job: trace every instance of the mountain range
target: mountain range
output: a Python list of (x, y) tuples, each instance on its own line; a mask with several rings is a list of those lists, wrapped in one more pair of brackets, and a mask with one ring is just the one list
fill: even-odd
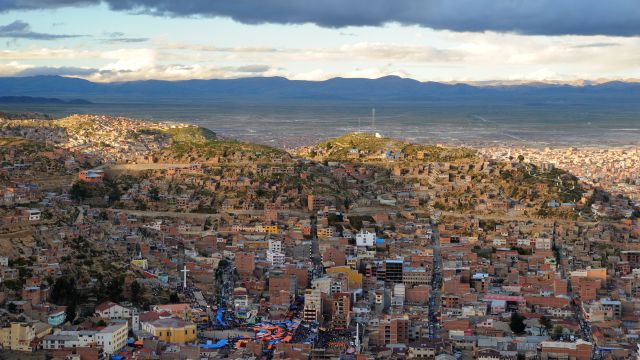
[(23, 96), (0, 96), (0, 104), (71, 104), (75, 105), (84, 104), (91, 104), (91, 102), (83, 99), (78, 99), (64, 100), (56, 98), (41, 97)]
[(614, 81), (599, 84), (569, 85), (538, 83), (492, 86), (430, 82), (422, 82), (411, 79), (389, 76), (376, 79), (350, 78), (335, 78), (323, 81), (290, 80), (282, 77), (258, 77), (248, 78), (174, 81), (150, 80), (109, 83), (97, 83), (82, 79), (57, 76), (34, 76), (30, 77), (0, 77), (0, 96), (49, 97), (69, 101), (80, 98), (93, 102), (140, 102), (149, 103), (170, 101), (185, 102), (232, 101), (280, 102), (284, 101), (373, 102), (469, 102), (545, 104), (637, 103), (640, 98), (640, 83)]

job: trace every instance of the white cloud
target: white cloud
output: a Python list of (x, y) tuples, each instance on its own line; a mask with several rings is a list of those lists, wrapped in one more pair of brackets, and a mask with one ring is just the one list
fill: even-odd
[(149, 80), (153, 79), (162, 80), (208, 79), (214, 78), (223, 79), (229, 79), (250, 76), (282, 76), (287, 75), (280, 71), (269, 68), (265, 66), (265, 71), (257, 71), (247, 72), (246, 66), (230, 67), (226, 66), (206, 65), (195, 64), (189, 65), (171, 64), (173, 65), (156, 65), (134, 69), (104, 69), (89, 76), (84, 77), (90, 80), (100, 82), (126, 81), (139, 80)]
[(33, 67), (32, 65), (23, 64), (18, 62), (12, 61), (13, 62), (4, 63), (0, 63), (0, 75), (3, 76), (11, 76)]
[(391, 75), (403, 77), (412, 77), (411, 74), (401, 70), (393, 70), (385, 68), (370, 67), (370, 68), (357, 69), (353, 71), (346, 73), (343, 77), (360, 78), (368, 78), (373, 79)]
[(153, 49), (121, 49), (103, 52), (100, 56), (105, 59), (116, 60), (115, 62), (111, 62), (100, 68), (100, 70), (113, 71), (139, 71), (145, 69), (154, 67), (156, 64), (156, 51)]
[(293, 79), (320, 80), (338, 76), (371, 78), (389, 75), (412, 77), (421, 80), (455, 81), (508, 80), (514, 79), (531, 80), (574, 80), (578, 78), (597, 79), (640, 78), (640, 38), (603, 36), (528, 36), (500, 33), (460, 33), (448, 31), (424, 31), (428, 36), (402, 41), (368, 41), (346, 42), (330, 47), (263, 47), (245, 46), (231, 47), (212, 44), (185, 44), (155, 41), (142, 47), (118, 45), (109, 48), (71, 48), (65, 47), (8, 49), (0, 51), (0, 60), (4, 75), (18, 73), (27, 67), (47, 65), (59, 67), (96, 68), (101, 71), (86, 78), (103, 81), (150, 79), (232, 78), (246, 76), (285, 76)]
[(101, 52), (97, 51), (83, 50), (64, 48), (26, 48), (28, 49), (14, 50), (0, 50), (0, 59), (5, 60), (64, 60), (87, 59), (95, 59), (100, 57)]

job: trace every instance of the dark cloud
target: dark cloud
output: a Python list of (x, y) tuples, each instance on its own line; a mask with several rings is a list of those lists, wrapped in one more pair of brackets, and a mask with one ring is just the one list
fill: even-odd
[(79, 37), (83, 35), (69, 35), (57, 34), (41, 33), (32, 31), (30, 25), (22, 20), (17, 20), (9, 24), (0, 26), (0, 37), (6, 38), (19, 39), (46, 40), (53, 40), (65, 38)]
[(102, 40), (105, 42), (112, 43), (136, 43), (145, 42), (150, 39), (146, 37), (128, 37), (125, 33), (121, 32), (105, 32), (104, 34), (107, 38)]
[(247, 66), (241, 66), (234, 69), (238, 72), (255, 73), (267, 72), (266, 71), (270, 70), (270, 66), (264, 65), (245, 65)]
[(138, 43), (145, 42), (149, 40), (149, 38), (141, 37), (137, 38), (129, 37), (125, 37), (121, 38), (115, 38), (105, 39), (106, 42), (115, 43)]
[(112, 10), (151, 14), (159, 16), (177, 16), (228, 17), (243, 23), (253, 24), (268, 23), (291, 24), (313, 23), (323, 27), (378, 26), (393, 22), (447, 30), (480, 32), (484, 31), (513, 32), (526, 34), (555, 35), (569, 34), (588, 35), (602, 34), (607, 35), (631, 36), (640, 34), (640, 3), (636, 0), (312, 0), (193, 0), (187, 1), (165, 0), (0, 0), (0, 10), (55, 8), (69, 6), (79, 6), (106, 3)]
[(597, 42), (595, 43), (590, 43), (573, 46), (575, 48), (596, 48), (609, 47), (620, 46), (620, 44), (615, 42)]
[(35, 67), (23, 70), (14, 75), (16, 76), (30, 76), (47, 75), (70, 76), (86, 76), (94, 74), (99, 71), (96, 69), (87, 68), (71, 67)]

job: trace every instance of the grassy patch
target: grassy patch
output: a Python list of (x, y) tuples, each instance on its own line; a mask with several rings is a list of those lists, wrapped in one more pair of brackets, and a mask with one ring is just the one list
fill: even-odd
[(174, 142), (202, 142), (216, 139), (216, 133), (208, 129), (196, 126), (187, 126), (189, 127), (184, 127), (169, 129), (164, 132), (171, 136)]
[(374, 157), (388, 151), (392, 151), (396, 155), (402, 152), (408, 159), (416, 159), (418, 152), (424, 153), (424, 161), (445, 162), (475, 158), (476, 151), (466, 148), (454, 148), (431, 145), (415, 144), (400, 140), (386, 137), (379, 137), (370, 133), (351, 133), (332, 139), (323, 142), (315, 146), (316, 151), (313, 153), (324, 153), (323, 159), (332, 160), (343, 161), (348, 159), (348, 154), (350, 149), (356, 149), (363, 154), (363, 158)]

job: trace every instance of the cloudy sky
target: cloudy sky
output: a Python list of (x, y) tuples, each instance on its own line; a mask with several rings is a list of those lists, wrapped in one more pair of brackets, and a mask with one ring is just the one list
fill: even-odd
[(119, 81), (149, 79), (233, 78), (251, 76), (283, 76), (293, 79), (320, 80), (338, 76), (374, 78), (387, 75), (397, 75), (427, 81), (551, 80), (569, 82), (577, 80), (640, 79), (640, 0), (277, 0), (0, 0), (0, 76), (56, 75), (75, 76), (97, 81)]

